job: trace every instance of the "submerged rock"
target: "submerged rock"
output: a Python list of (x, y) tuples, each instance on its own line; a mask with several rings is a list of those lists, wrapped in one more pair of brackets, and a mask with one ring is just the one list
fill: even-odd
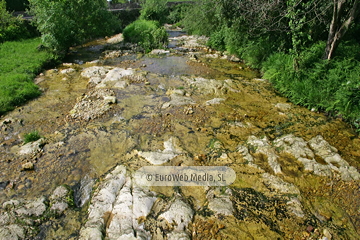
[(39, 140), (32, 142), (30, 142), (20, 147), (19, 152), (20, 155), (23, 155), (34, 154), (41, 151), (42, 147), (43, 146), (45, 142), (43, 138), (40, 138)]
[(164, 149), (163, 151), (155, 152), (145, 152), (139, 151), (138, 154), (152, 164), (157, 165), (163, 164), (163, 163), (167, 162), (172, 159), (179, 155), (180, 153), (176, 148), (173, 142), (173, 140), (171, 137), (170, 139), (164, 142)]
[(233, 204), (230, 198), (232, 194), (231, 195), (231, 191), (228, 187), (226, 190), (222, 190), (218, 188), (216, 189), (212, 189), (208, 191), (206, 196), (208, 200), (208, 208), (218, 215), (223, 215), (227, 216), (229, 215), (233, 215), (234, 211)]
[(111, 108), (109, 104), (116, 102), (116, 98), (113, 96), (115, 95), (114, 91), (107, 89), (96, 89), (91, 91), (80, 99), (69, 113), (72, 118), (86, 120), (94, 119), (102, 115)]

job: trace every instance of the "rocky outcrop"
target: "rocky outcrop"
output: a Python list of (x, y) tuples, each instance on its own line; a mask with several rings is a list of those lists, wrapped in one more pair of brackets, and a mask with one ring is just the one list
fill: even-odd
[[(91, 204), (88, 210), (89, 215), (86, 223), (80, 232), (80, 239), (101, 239), (106, 236), (109, 239), (136, 239), (135, 235), (142, 239), (149, 239), (150, 235), (144, 228), (144, 224), (137, 222), (140, 218), (148, 215), (155, 200), (154, 193), (153, 193), (146, 189), (134, 186), (131, 177), (124, 166), (118, 166), (110, 173), (105, 177), (104, 181), (99, 187), (91, 201)], [(103, 229), (105, 229), (105, 236), (103, 236)]]

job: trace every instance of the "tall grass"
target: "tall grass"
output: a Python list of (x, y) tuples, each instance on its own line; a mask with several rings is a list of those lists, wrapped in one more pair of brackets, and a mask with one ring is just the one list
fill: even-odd
[(3, 114), (8, 111), (11, 110), (27, 101), (40, 95), (40, 92), (37, 86), (33, 83), (33, 79), (37, 73), (41, 70), (44, 65), (50, 62), (53, 58), (51, 54), (45, 51), (41, 51), (37, 50), (37, 46), (41, 43), (40, 38), (36, 38), (34, 39), (29, 39), (20, 41), (6, 42), (0, 45), (0, 114)]
[[(302, 52), (297, 59), (293, 55), (282, 53), (275, 53), (268, 58), (263, 64), (264, 77), (270, 80), (279, 91), (293, 102), (307, 107), (311, 109), (326, 111), (334, 115), (341, 116), (352, 123), (356, 127), (360, 130), (360, 62), (355, 58), (358, 51), (354, 51), (353, 56), (348, 54), (347, 57), (340, 56), (330, 61), (321, 59), (325, 43), (321, 41)], [(339, 47), (339, 50), (351, 48), (355, 48), (355, 46), (350, 46), (344, 44)]]

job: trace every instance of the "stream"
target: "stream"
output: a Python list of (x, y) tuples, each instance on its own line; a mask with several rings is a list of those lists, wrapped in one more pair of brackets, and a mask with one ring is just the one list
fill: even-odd
[[(95, 41), (72, 49), (64, 63), (37, 76), (35, 80), (43, 92), (40, 97), (0, 118), (0, 239), (324, 239), (360, 239), (360, 138), (350, 126), (339, 118), (333, 118), (291, 103), (275, 91), (270, 83), (235, 57), (207, 49), (205, 37), (187, 36), (185, 32), (169, 29), (169, 49), (153, 51), (145, 55), (138, 52), (135, 46), (122, 42), (121, 35)], [(200, 174), (205, 174), (207, 167), (219, 167), (219, 175), (223, 166), (234, 171), (236, 178), (228, 184), (217, 186), (191, 186), (187, 185), (161, 186), (144, 186), (137, 184), (135, 175), (139, 168), (157, 166), (155, 173), (164, 174), (165, 167), (199, 167)], [(23, 135), (36, 129), (43, 138), (35, 142), (23, 144)]]

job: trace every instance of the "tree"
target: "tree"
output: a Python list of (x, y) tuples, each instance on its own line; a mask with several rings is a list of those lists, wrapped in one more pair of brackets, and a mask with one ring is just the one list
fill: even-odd
[(93, 0), (89, 1), (81, 0), (29, 0), (30, 4), (30, 12), (35, 16), (34, 21), (35, 24), (42, 35), (42, 41), (44, 46), (49, 48), (58, 53), (63, 53), (70, 47), (95, 37), (104, 36), (113, 32), (119, 24), (118, 24), (113, 15), (107, 11), (106, 1), (102, 0)]
[(350, 26), (358, 16), (360, 11), (360, 0), (333, 0), (333, 11), (331, 25), (330, 23), (328, 38), (325, 50), (324, 59), (330, 60), (334, 55), (335, 50), (336, 50), (341, 40), (348, 30)]

